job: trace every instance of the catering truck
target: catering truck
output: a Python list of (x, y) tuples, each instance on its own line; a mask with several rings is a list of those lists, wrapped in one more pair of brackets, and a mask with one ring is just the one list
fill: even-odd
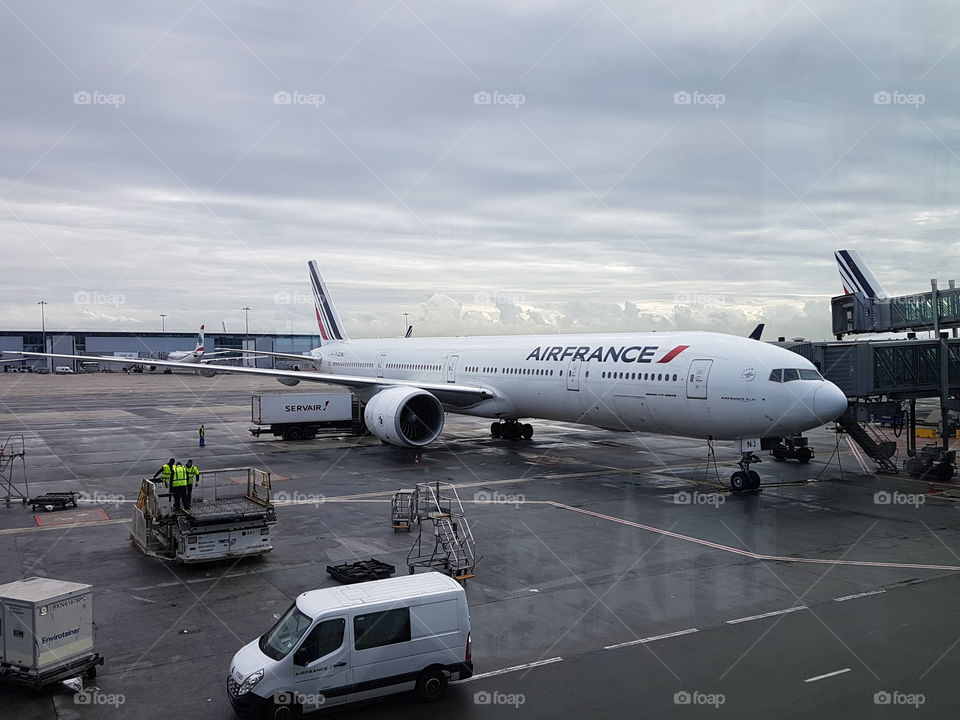
[(227, 679), (227, 692), (235, 713), (242, 717), (270, 718), (297, 717), (300, 713), (349, 703), (412, 689), (422, 701), (435, 701), (444, 694), (449, 679), (468, 679), (473, 672), (470, 618), (464, 587), (451, 578), (436, 571), (303, 592), (268, 631), (239, 650), (231, 662)]
[(94, 649), (93, 596), (91, 585), (38, 577), (30, 577), (0, 586), (0, 681), (37, 688), (70, 677), (82, 675), (92, 678), (96, 673), (96, 666), (103, 663), (103, 659)]
[(349, 393), (279, 393), (266, 395), (253, 395), (251, 399), (251, 421), (257, 426), (249, 430), (256, 438), (265, 433), (287, 440), (314, 439), (319, 431), (335, 429), (347, 430), (355, 434), (363, 434), (364, 428), (362, 409), (356, 397)]

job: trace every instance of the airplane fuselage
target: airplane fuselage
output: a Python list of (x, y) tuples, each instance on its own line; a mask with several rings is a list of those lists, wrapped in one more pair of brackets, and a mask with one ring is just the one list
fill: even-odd
[[(614, 430), (642, 431), (702, 438), (733, 439), (786, 435), (806, 430), (834, 419), (847, 404), (838, 387), (820, 377), (812, 363), (788, 350), (747, 338), (708, 332), (660, 332), (648, 333), (386, 339), (333, 342), (311, 352), (319, 372), (427, 383), (453, 383), (489, 388), (495, 397), (466, 405), (440, 397), (446, 411), (482, 417), (510, 419), (538, 418), (591, 425)], [(808, 379), (771, 381), (771, 371), (786, 368), (805, 371)], [(380, 387), (353, 390), (362, 397), (374, 395)]]

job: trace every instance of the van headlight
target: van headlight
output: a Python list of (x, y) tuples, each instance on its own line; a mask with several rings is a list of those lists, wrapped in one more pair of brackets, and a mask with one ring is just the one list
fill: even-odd
[(247, 677), (240, 686), (237, 693), (238, 695), (242, 695), (248, 692), (263, 678), (264, 670), (260, 669)]

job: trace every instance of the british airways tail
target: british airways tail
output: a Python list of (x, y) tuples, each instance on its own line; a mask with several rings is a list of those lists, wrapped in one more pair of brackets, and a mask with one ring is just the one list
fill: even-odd
[(316, 316), (322, 341), (344, 341), (349, 339), (343, 327), (342, 321), (332, 301), (318, 269), (316, 261), (309, 261), (308, 265), (312, 289), (314, 295)]
[(888, 299), (888, 295), (874, 275), (866, 265), (858, 251), (854, 250), (839, 250), (834, 252), (845, 295), (859, 293), (868, 298), (877, 299)]

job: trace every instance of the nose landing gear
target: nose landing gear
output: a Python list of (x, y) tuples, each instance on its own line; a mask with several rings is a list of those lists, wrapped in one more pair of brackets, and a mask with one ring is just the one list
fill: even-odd
[(750, 464), (761, 462), (760, 458), (752, 452), (741, 452), (742, 458), (737, 462), (740, 469), (732, 474), (730, 480), (731, 488), (735, 491), (754, 491), (759, 489), (761, 482), (760, 474), (750, 468)]

